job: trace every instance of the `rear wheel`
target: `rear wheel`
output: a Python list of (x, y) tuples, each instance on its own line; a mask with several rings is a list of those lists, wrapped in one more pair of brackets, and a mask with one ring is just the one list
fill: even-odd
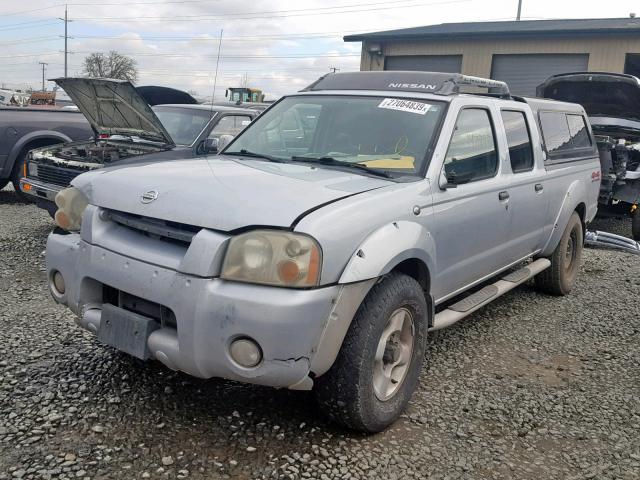
[(632, 216), (632, 236), (634, 240), (639, 241), (640, 241), (640, 214), (636, 211)]
[(394, 272), (373, 287), (363, 302), (354, 318), (335, 363), (327, 373), (317, 379), (315, 391), (321, 409), (333, 420), (349, 428), (371, 433), (383, 430), (397, 419), (404, 410), (417, 384), (424, 357), (427, 332), (428, 311), (424, 293), (420, 285), (412, 277)]
[(547, 269), (543, 271), (535, 277), (535, 283), (540, 290), (553, 295), (568, 295), (574, 286), (580, 266), (580, 262), (583, 248), (583, 230), (581, 221), (579, 216), (575, 211), (571, 216), (558, 245), (549, 259), (552, 265)]

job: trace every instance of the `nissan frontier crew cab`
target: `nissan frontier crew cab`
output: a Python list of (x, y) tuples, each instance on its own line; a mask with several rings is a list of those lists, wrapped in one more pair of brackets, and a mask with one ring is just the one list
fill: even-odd
[[(97, 335), (97, 340), (142, 359), (156, 359), (169, 368), (203, 378), (218, 377), (288, 389), (315, 390), (319, 405), (335, 422), (370, 433), (384, 429), (402, 413), (415, 389), (422, 366), (427, 332), (456, 322), (534, 276), (539, 289), (558, 296), (571, 292), (579, 269), (585, 225), (595, 217), (600, 179), (598, 152), (585, 112), (578, 104), (512, 97), (505, 83), (454, 74), (419, 72), (357, 72), (325, 75), (303, 91), (280, 100), (248, 126), (219, 155), (194, 159), (108, 167), (82, 174), (56, 196), (58, 229), (48, 237), (46, 257), (50, 289), (54, 299), (74, 311), (79, 325)], [(487, 93), (461, 93), (466, 88)]]

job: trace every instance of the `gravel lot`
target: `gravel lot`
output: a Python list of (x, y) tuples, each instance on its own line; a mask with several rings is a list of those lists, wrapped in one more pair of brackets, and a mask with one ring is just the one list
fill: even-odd
[[(640, 466), (640, 257), (603, 250), (586, 250), (577, 288), (566, 298), (552, 298), (537, 293), (526, 284), (456, 326), (431, 337), (423, 379), (406, 415), (385, 433), (367, 437), (342, 430), (327, 423), (317, 412), (311, 394), (268, 389), (218, 380), (203, 381), (166, 370), (158, 364), (140, 362), (98, 344), (91, 335), (76, 327), (71, 314), (51, 300), (45, 286), (43, 248), (52, 223), (45, 211), (18, 202), (9, 187), (0, 193), (0, 479), (22, 479), (253, 478), (396, 478), (639, 479)], [(629, 225), (613, 220), (597, 224), (598, 229), (629, 231)]]

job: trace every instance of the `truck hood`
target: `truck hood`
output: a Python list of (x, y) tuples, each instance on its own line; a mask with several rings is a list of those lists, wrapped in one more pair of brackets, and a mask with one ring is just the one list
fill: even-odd
[(536, 96), (574, 103), (582, 105), (589, 117), (611, 117), (630, 120), (640, 120), (640, 80), (632, 75), (591, 72), (561, 74), (553, 76), (537, 87)]
[(130, 82), (121, 80), (94, 78), (58, 78), (54, 80), (68, 95), (90, 123), (96, 134), (137, 136), (166, 144), (173, 145), (173, 141), (168, 133), (149, 105)]
[[(73, 180), (72, 185), (83, 191), (91, 204), (110, 209), (158, 219), (223, 231), (231, 231), (249, 226), (291, 227), (297, 219), (309, 211), (346, 197), (394, 184), (390, 181), (344, 171), (286, 163), (270, 163), (265, 161), (215, 157), (110, 167), (86, 173)], [(147, 192), (155, 192), (156, 199), (149, 202), (141, 197)]]

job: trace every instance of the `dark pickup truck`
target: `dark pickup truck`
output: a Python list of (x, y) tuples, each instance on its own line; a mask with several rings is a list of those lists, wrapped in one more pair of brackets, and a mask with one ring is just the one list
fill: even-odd
[(0, 107), (0, 189), (12, 182), (18, 195), (23, 195), (20, 189), (20, 180), (24, 175), (24, 165), (27, 153), (33, 149), (63, 143), (88, 139), (93, 137), (93, 132), (85, 117), (78, 111), (58, 109), (6, 107)]
[(34, 149), (28, 153), (19, 186), (22, 193), (27, 194), (52, 215), (58, 210), (54, 201), (58, 192), (67, 187), (75, 177), (85, 172), (106, 166), (189, 158), (215, 153), (227, 143), (260, 113), (255, 110), (196, 104), (156, 103), (169, 98), (150, 99), (148, 94), (126, 81), (94, 78), (63, 78), (54, 80), (70, 97), (91, 126), (92, 134), (88, 139)]

